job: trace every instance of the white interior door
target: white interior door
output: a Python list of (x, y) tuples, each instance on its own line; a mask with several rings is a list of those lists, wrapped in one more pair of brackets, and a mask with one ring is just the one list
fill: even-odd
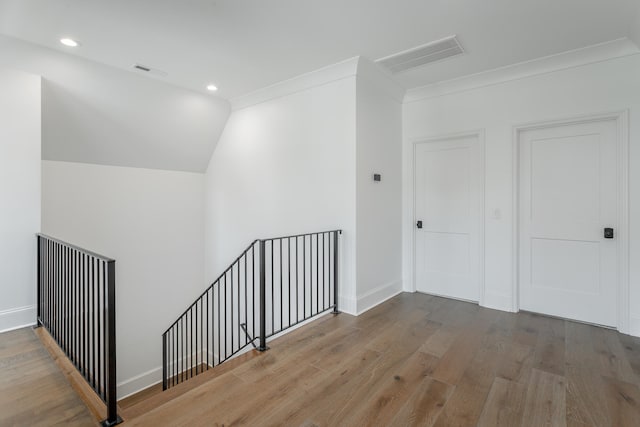
[[(521, 132), (519, 139), (520, 148), (519, 267), (520, 309), (609, 326), (617, 325), (618, 254), (615, 236), (617, 226), (618, 210), (616, 122), (612, 120), (545, 128)], [(614, 228), (614, 238), (605, 238), (604, 228)]]
[(416, 291), (479, 302), (482, 276), (481, 262), (482, 184), (482, 158), (479, 139), (477, 135), (418, 143), (415, 147), (415, 262)]

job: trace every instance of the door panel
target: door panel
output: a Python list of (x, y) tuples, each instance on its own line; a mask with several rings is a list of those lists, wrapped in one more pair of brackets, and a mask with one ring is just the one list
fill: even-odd
[(520, 308), (527, 310), (614, 327), (617, 322), (617, 249), (615, 239), (604, 239), (603, 232), (604, 227), (617, 227), (617, 197), (616, 126), (614, 120), (552, 127), (521, 132), (519, 140), (520, 147), (520, 264), (519, 268)]
[(481, 162), (479, 144), (477, 135), (416, 144), (415, 154), (415, 199), (416, 221), (422, 221), (422, 228), (415, 228), (415, 259), (416, 287), (418, 291), (474, 301), (478, 301), (481, 269), (479, 258), (481, 202)]

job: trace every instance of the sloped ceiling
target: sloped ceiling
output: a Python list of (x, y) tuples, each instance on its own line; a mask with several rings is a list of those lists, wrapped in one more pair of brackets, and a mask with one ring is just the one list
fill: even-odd
[(0, 0), (0, 32), (15, 37), (60, 50), (69, 50), (58, 43), (59, 37), (70, 36), (79, 39), (83, 45), (74, 54), (127, 70), (137, 62), (165, 71), (168, 75), (160, 79), (201, 92), (207, 83), (214, 82), (220, 89), (219, 94), (228, 100), (275, 83), (356, 56), (363, 56), (372, 60), (452, 35), (457, 34), (467, 54), (401, 75), (397, 78), (406, 88), (410, 88), (483, 71), (632, 35), (639, 3), (635, 0), (415, 0), (146, 0)]
[[(625, 37), (637, 41), (640, 37), (640, 2), (631, 0), (322, 0), (0, 0), (0, 43), (0, 63), (43, 75), (43, 159), (201, 172), (205, 170), (230, 112), (229, 102), (276, 83), (357, 56), (373, 60), (455, 34), (465, 50), (465, 54), (393, 76), (405, 90)], [(144, 74), (132, 68), (137, 62), (166, 72), (163, 76)], [(82, 44), (73, 50), (59, 44), (60, 37), (74, 37)], [(220, 87), (214, 95), (205, 90), (209, 82)]]
[(206, 171), (209, 160), (230, 113), (229, 101), (170, 85), (84, 59), (0, 35), (0, 66), (16, 68), (42, 76), (42, 159), (120, 166), (195, 172)]

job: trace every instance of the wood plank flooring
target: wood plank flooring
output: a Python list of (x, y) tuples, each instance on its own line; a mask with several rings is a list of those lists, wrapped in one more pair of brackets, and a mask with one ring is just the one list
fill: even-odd
[[(513, 314), (481, 308), (477, 305), (420, 294), (401, 294), (358, 317), (328, 315), (269, 343), (270, 351), (250, 353), (195, 378), (192, 386), (163, 392), (152, 389), (121, 402), (125, 425), (138, 426), (457, 426), (543, 426), (622, 427), (640, 426), (640, 340), (606, 329), (528, 313)], [(0, 425), (50, 425), (41, 421), (50, 418), (63, 425), (90, 425), (94, 422), (65, 383), (60, 392), (42, 383), (43, 373), (64, 380), (51, 363), (31, 364), (29, 360), (48, 356), (30, 330), (0, 335)], [(43, 386), (46, 390), (32, 399), (29, 394)]]
[(35, 334), (32, 329), (26, 328), (0, 334), (0, 426), (91, 426), (97, 423)]
[(252, 426), (536, 426), (640, 426), (640, 339), (624, 336), (614, 331), (528, 313), (511, 314), (482, 308), (472, 304), (419, 294), (402, 294), (358, 317), (346, 315), (328, 316), (270, 343), (270, 350), (163, 404), (128, 421), (130, 425), (215, 426), (247, 425)]

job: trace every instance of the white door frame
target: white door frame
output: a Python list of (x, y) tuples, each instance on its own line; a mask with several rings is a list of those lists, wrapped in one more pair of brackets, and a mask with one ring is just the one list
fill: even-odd
[(617, 328), (620, 332), (629, 333), (630, 321), (629, 290), (629, 147), (629, 110), (596, 114), (517, 125), (513, 127), (513, 166), (512, 187), (513, 211), (512, 250), (513, 254), (512, 267), (512, 305), (514, 313), (520, 310), (519, 260), (520, 208), (519, 188), (520, 182), (520, 134), (525, 131), (559, 126), (580, 124), (603, 121), (615, 121), (617, 129), (617, 180), (618, 220), (616, 237), (618, 249), (618, 265)]
[(412, 167), (413, 171), (412, 182), (412, 195), (411, 252), (411, 277), (412, 291), (416, 292), (416, 225), (416, 151), (418, 144), (438, 142), (449, 140), (453, 140), (466, 137), (475, 137), (478, 143), (479, 159), (476, 160), (479, 162), (481, 200), (479, 224), (479, 234), (478, 238), (479, 242), (479, 271), (477, 273), (479, 276), (479, 306), (484, 305), (485, 293), (485, 253), (484, 255), (485, 233), (485, 133), (483, 128), (478, 130), (416, 138), (412, 140)]

